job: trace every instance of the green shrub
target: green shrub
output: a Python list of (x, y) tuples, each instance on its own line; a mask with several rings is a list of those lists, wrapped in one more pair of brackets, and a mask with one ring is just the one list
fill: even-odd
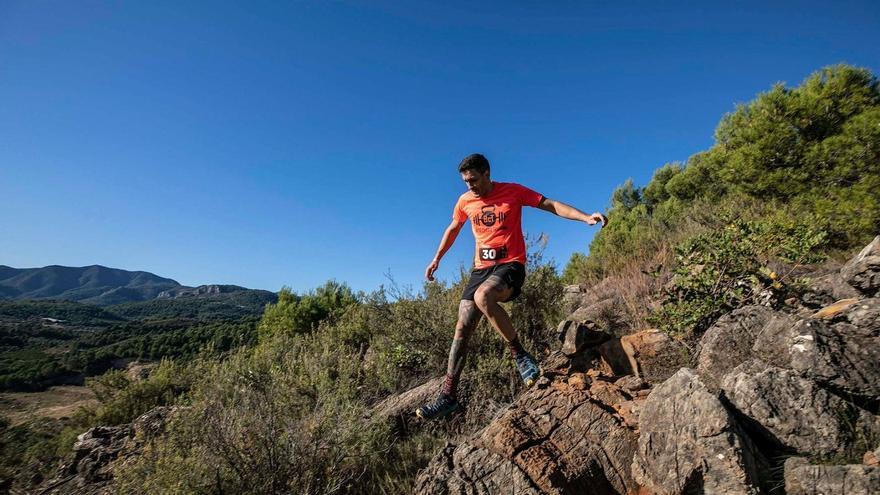
[(278, 301), (273, 304), (267, 304), (258, 328), (259, 339), (264, 340), (278, 334), (285, 334), (290, 335), (310, 332), (316, 329), (320, 322), (348, 306), (357, 302), (358, 297), (346, 284), (336, 282), (331, 280), (313, 291), (302, 296), (295, 295), (288, 287), (282, 288), (278, 295)]
[(119, 473), (121, 493), (140, 493), (144, 485), (162, 493), (333, 493), (351, 489), (351, 484), (362, 475), (364, 467), (380, 461), (380, 446), (388, 444), (384, 425), (364, 422), (365, 406), (358, 399), (361, 366), (357, 354), (339, 348), (313, 334), (297, 336), (276, 335), (252, 350), (241, 350), (225, 361), (213, 364), (195, 386), (191, 394), (193, 407), (185, 411), (173, 422), (168, 440), (156, 442), (149, 453)]
[(129, 422), (156, 406), (169, 405), (175, 403), (180, 396), (190, 389), (199, 373), (198, 369), (199, 359), (187, 366), (164, 358), (145, 380), (130, 380), (123, 370), (113, 370), (99, 376), (88, 378), (85, 383), (95, 394), (100, 403), (93, 413), (93, 418), (89, 421), (95, 425), (115, 425)]
[(818, 251), (826, 241), (826, 233), (815, 226), (778, 218), (764, 221), (748, 221), (733, 218), (721, 229), (700, 234), (681, 243), (675, 249), (675, 262), (672, 279), (662, 306), (648, 320), (676, 337), (688, 339), (700, 333), (724, 313), (747, 304), (761, 302), (776, 305), (786, 290), (790, 290), (787, 274), (777, 274), (766, 267), (769, 261), (776, 259), (796, 265), (819, 262), (822, 258)]

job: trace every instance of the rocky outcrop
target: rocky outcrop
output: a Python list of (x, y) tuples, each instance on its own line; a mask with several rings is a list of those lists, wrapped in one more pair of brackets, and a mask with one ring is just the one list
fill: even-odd
[(880, 467), (861, 465), (814, 465), (809, 463), (807, 459), (799, 457), (793, 457), (786, 460), (784, 467), (784, 475), (785, 491), (787, 495), (834, 495), (875, 494), (880, 493)]
[(613, 333), (616, 328), (620, 314), (618, 306), (621, 304), (619, 298), (607, 298), (596, 301), (592, 301), (588, 300), (582, 305), (573, 311), (566, 319), (586, 326), (592, 329), (602, 330)]
[(843, 299), (858, 298), (860, 294), (850, 285), (846, 281), (839, 271), (816, 276), (810, 278), (807, 289), (801, 297), (801, 303), (810, 308), (821, 308)]
[[(521, 489), (516, 493), (551, 493), (556, 494), (579, 493), (613, 494), (634, 493), (638, 488), (630, 473), (630, 463), (636, 448), (639, 405), (644, 402), (644, 394), (633, 393), (613, 383), (610, 377), (598, 374), (573, 373), (556, 375), (552, 372), (538, 386), (524, 393), (484, 429), (472, 438), (456, 446), (449, 445), (433, 459), (427, 468), (419, 474), (415, 493), (502, 493), (491, 488), (498, 486), (510, 491), (511, 484)], [(497, 480), (509, 480), (499, 486)]]
[(163, 433), (168, 420), (180, 408), (174, 407), (157, 407), (140, 416), (131, 423), (117, 426), (100, 426), (92, 428), (78, 436), (73, 448), (73, 455), (62, 463), (55, 477), (42, 483), (34, 492), (43, 495), (103, 495), (113, 493), (113, 475), (116, 465), (126, 458), (137, 455), (142, 451), (144, 442)]
[(697, 369), (704, 382), (712, 389), (716, 389), (724, 375), (747, 360), (753, 355), (752, 346), (765, 325), (777, 314), (771, 309), (764, 306), (746, 306), (721, 317), (714, 325), (707, 330), (701, 339), (698, 348)]
[(542, 493), (523, 470), (515, 463), (501, 455), (473, 445), (465, 444), (458, 446), (447, 444), (434, 458), (426, 469), (421, 472), (417, 481), (414, 493), (459, 494), (490, 495), (507, 492), (526, 495), (538, 495)]
[(857, 290), (865, 295), (870, 296), (877, 294), (880, 289), (880, 234), (855, 257), (845, 264), (840, 273), (845, 280)]
[(875, 322), (864, 321), (865, 325), (854, 325), (850, 321), (861, 323), (871, 314), (876, 314), (877, 300), (852, 305), (836, 316), (838, 323), (832, 323), (818, 318), (805, 318), (793, 320), (789, 317), (778, 317), (765, 326), (753, 347), (754, 354), (767, 363), (796, 372), (834, 390), (841, 395), (853, 397), (860, 401), (875, 402), (880, 398), (880, 330)]
[(189, 298), (202, 297), (242, 291), (247, 291), (250, 289), (234, 285), (209, 284), (196, 287), (191, 287), (181, 286), (161, 291), (156, 297), (158, 299), (166, 299)]
[(757, 360), (751, 360), (735, 369), (725, 377), (722, 386), (727, 398), (740, 413), (749, 418), (749, 424), (754, 426), (755, 432), (781, 449), (808, 455), (830, 456), (846, 454), (859, 439), (871, 437), (880, 432), (880, 422), (876, 416), (855, 406), (821, 387), (815, 382), (802, 376), (797, 372), (768, 365)]
[(670, 494), (687, 493), (707, 493), (746, 494), (758, 492), (758, 460), (751, 442), (715, 394), (711, 393), (694, 370), (683, 368), (651, 393), (641, 413), (638, 449), (632, 467), (636, 481), (654, 493)]

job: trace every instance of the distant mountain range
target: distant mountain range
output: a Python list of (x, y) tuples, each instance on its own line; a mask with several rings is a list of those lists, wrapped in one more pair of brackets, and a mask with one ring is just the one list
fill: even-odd
[(143, 271), (130, 271), (95, 265), (83, 267), (69, 267), (54, 265), (38, 268), (27, 268), (21, 269), (0, 265), (0, 299), (23, 300), (58, 299), (102, 306), (149, 301), (157, 299), (167, 300), (201, 298), (226, 298), (230, 295), (251, 292), (260, 295), (260, 299), (273, 300), (275, 294), (268, 291), (254, 290), (232, 285), (205, 285), (197, 287), (183, 286), (174, 280)]

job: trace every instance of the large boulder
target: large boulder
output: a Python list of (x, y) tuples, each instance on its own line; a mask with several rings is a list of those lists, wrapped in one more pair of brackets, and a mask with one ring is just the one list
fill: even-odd
[(880, 291), (880, 234), (855, 257), (846, 263), (841, 270), (841, 274), (846, 281), (856, 289), (865, 295), (872, 296)]
[[(846, 323), (860, 328), (866, 330), (872, 334), (880, 334), (880, 298), (868, 298), (854, 301), (852, 299), (840, 301), (833, 305), (822, 309), (813, 315), (813, 318), (826, 320), (832, 323)], [(832, 311), (832, 307), (838, 309), (837, 311)]]
[[(756, 356), (766, 362), (779, 367), (796, 371), (845, 396), (852, 397), (861, 403), (875, 403), (880, 397), (880, 330), (877, 324), (867, 321), (877, 308), (866, 304), (867, 309), (852, 306), (837, 318), (847, 320), (836, 323), (814, 318), (797, 319), (794, 323), (787, 317), (776, 317), (764, 327), (753, 347)], [(862, 326), (854, 325), (849, 321), (855, 321)]]
[[(634, 493), (638, 488), (630, 473), (630, 464), (636, 448), (637, 433), (616, 410), (615, 406), (631, 407), (623, 402), (635, 403), (639, 400), (611, 382), (580, 373), (569, 375), (558, 375), (527, 391), (477, 435), (455, 447), (450, 447), (439, 453), (419, 475), (416, 484), (416, 493), (502, 493), (518, 486), (518, 493), (540, 493), (573, 494), (580, 493), (613, 494)], [(621, 402), (617, 404), (606, 404), (602, 399)]]
[(754, 430), (779, 448), (804, 454), (828, 456), (849, 454), (859, 440), (880, 433), (880, 422), (876, 416), (857, 407), (820, 387), (817, 383), (792, 370), (770, 366), (758, 360), (753, 359), (734, 369), (723, 379), (722, 387), (727, 399), (742, 415), (749, 418), (748, 423)]
[(758, 493), (758, 458), (752, 444), (729, 411), (724, 407), (718, 397), (709, 391), (693, 369), (683, 368), (651, 392), (643, 407), (640, 417), (640, 434), (637, 452), (632, 467), (635, 480), (653, 493), (668, 494), (700, 493), (749, 494)]
[(845, 465), (812, 465), (806, 459), (799, 457), (791, 457), (785, 461), (784, 468), (785, 494), (790, 495), (849, 495), (862, 494), (866, 495), (880, 493), (880, 467), (855, 464)]
[(697, 369), (705, 383), (712, 389), (716, 389), (724, 375), (750, 358), (753, 354), (752, 346), (763, 328), (777, 313), (768, 307), (755, 305), (743, 307), (723, 316), (711, 327), (705, 332), (698, 346)]

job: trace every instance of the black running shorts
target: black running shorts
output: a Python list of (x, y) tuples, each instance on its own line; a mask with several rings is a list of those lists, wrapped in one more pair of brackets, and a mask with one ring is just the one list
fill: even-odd
[(510, 301), (514, 299), (521, 293), (521, 289), (524, 283), (526, 274), (525, 267), (521, 262), (509, 262), (499, 264), (483, 269), (476, 269), (472, 270), (470, 278), (461, 298), (463, 300), (474, 300), (474, 296), (479, 286), (491, 276), (496, 274), (504, 283), (513, 288), (513, 293), (506, 301)]

